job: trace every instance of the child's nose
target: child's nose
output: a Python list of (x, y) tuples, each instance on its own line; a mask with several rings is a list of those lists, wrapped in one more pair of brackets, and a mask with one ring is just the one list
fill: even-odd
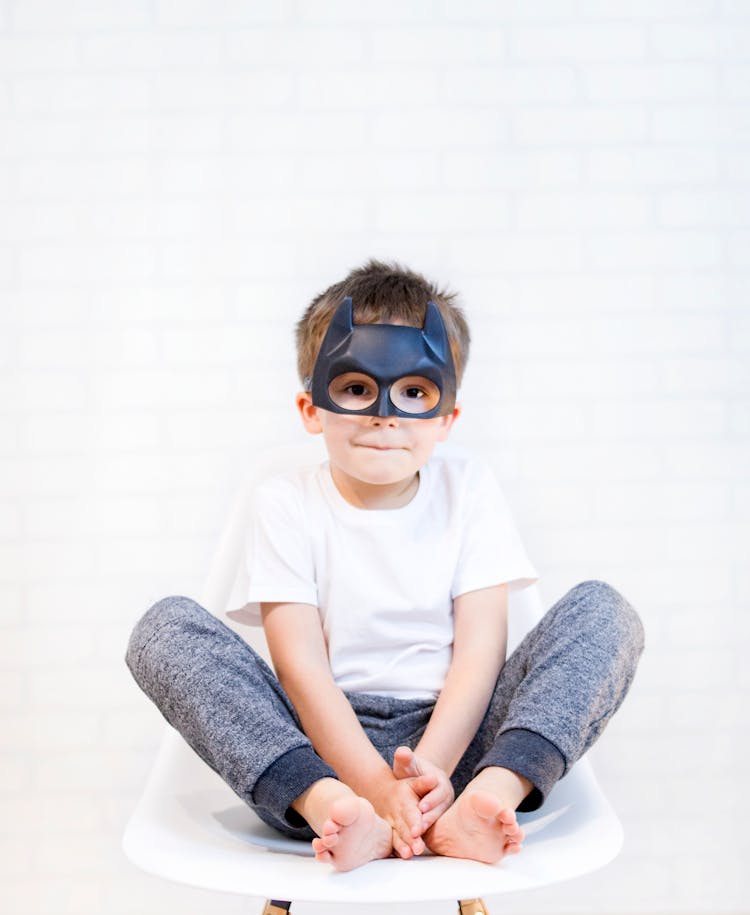
[(387, 415), (389, 416), (374, 416), (370, 417), (373, 425), (379, 428), (381, 425), (392, 426), (398, 426), (399, 422), (399, 417), (397, 416)]

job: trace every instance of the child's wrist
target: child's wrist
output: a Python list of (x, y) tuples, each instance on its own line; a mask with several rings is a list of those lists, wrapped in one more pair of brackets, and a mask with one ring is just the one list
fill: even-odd
[(414, 751), (415, 755), (428, 762), (437, 768), (443, 771), (446, 775), (450, 776), (449, 767), (449, 761), (442, 757), (440, 753), (434, 751), (428, 746), (417, 745)]

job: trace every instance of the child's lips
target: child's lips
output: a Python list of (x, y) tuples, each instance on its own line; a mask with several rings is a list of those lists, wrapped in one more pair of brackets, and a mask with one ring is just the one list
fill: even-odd
[(397, 445), (383, 444), (377, 443), (357, 442), (356, 446), (381, 451), (403, 450), (403, 446)]

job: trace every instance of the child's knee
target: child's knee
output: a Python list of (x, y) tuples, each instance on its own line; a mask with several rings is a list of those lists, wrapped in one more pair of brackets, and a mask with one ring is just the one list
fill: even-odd
[(571, 595), (584, 601), (587, 611), (587, 615), (600, 631), (609, 633), (613, 641), (631, 646), (638, 656), (644, 648), (644, 629), (639, 614), (623, 595), (607, 582), (600, 580), (587, 580), (576, 585), (571, 591)]
[(169, 626), (169, 642), (174, 645), (174, 631), (194, 624), (207, 612), (188, 596), (167, 596), (151, 606), (135, 625), (131, 633), (125, 657), (126, 664), (137, 678), (141, 666), (144, 652), (147, 646), (154, 647), (163, 631)]

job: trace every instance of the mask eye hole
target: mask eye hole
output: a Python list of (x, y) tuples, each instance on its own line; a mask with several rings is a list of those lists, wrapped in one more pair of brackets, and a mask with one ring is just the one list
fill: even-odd
[(394, 405), (403, 412), (418, 415), (429, 412), (438, 405), (441, 395), (440, 390), (436, 383), (431, 380), (421, 376), (407, 376), (392, 383), (390, 390), (390, 398)]
[(330, 383), (328, 390), (331, 401), (343, 410), (354, 411), (366, 409), (376, 402), (378, 391), (378, 385), (375, 380), (363, 373), (353, 372), (347, 372), (334, 378)]

